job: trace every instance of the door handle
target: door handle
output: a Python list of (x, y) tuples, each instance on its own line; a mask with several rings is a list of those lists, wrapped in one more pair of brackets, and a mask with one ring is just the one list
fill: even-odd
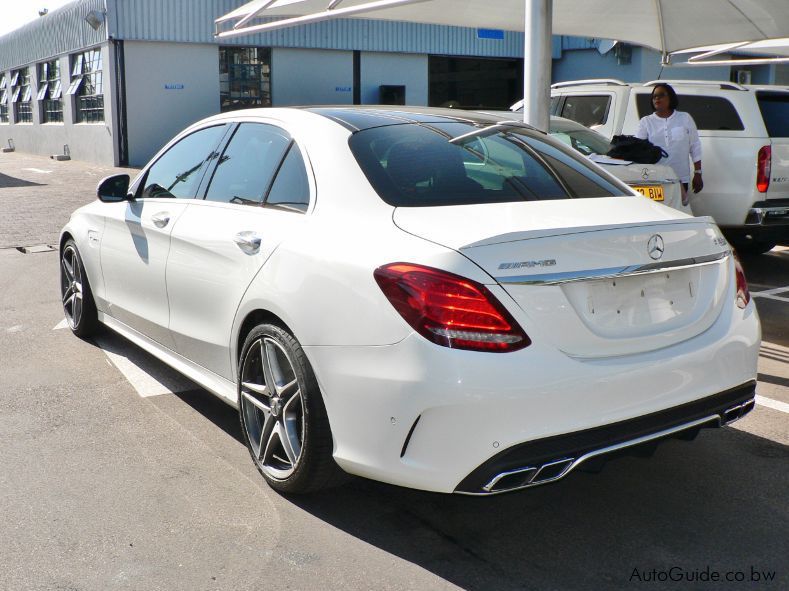
[(236, 234), (233, 239), (237, 246), (244, 252), (248, 254), (255, 254), (259, 251), (261, 244), (261, 237), (256, 233), (252, 231), (243, 231)]
[(155, 226), (159, 228), (163, 228), (169, 223), (170, 219), (169, 212), (161, 212), (154, 214), (151, 218)]

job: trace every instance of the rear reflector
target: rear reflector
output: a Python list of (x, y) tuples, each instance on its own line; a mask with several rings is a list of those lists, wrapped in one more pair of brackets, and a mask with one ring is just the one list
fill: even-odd
[(771, 166), (771, 146), (764, 146), (758, 151), (757, 164), (757, 188), (759, 192), (764, 193), (768, 190), (770, 182)]
[(485, 286), (464, 277), (428, 267), (407, 263), (394, 263), (377, 268), (374, 273), (377, 283), (396, 310), (417, 332), (432, 342), (446, 347), (469, 350), (495, 352), (511, 352), (531, 345), (530, 339), (501, 304)]

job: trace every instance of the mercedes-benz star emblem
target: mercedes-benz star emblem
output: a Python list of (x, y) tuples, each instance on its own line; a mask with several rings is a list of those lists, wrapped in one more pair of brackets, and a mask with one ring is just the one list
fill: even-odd
[(641, 172), (642, 179), (646, 180), (647, 179), (649, 178), (650, 170), (647, 168), (643, 168)]
[(647, 250), (650, 257), (654, 260), (659, 260), (663, 256), (664, 250), (664, 239), (658, 234), (654, 234), (656, 235), (651, 236), (648, 242), (647, 246)]

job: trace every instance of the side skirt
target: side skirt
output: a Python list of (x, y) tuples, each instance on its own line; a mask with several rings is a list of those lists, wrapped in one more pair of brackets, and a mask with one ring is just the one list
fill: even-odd
[(102, 312), (98, 312), (98, 318), (101, 323), (130, 341), (210, 392), (234, 408), (238, 409), (237, 390), (236, 384), (210, 371), (152, 340), (114, 318)]

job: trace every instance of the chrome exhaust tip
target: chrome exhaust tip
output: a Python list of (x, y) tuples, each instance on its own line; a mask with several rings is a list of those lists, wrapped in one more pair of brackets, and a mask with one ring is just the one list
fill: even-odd
[(753, 409), (755, 405), (755, 398), (730, 408), (724, 411), (722, 414), (721, 425), (728, 425), (738, 420)]
[(536, 466), (526, 467), (498, 474), (482, 488), (485, 493), (495, 493), (511, 491), (547, 483), (561, 478), (569, 472), (575, 462), (574, 458), (567, 458)]

